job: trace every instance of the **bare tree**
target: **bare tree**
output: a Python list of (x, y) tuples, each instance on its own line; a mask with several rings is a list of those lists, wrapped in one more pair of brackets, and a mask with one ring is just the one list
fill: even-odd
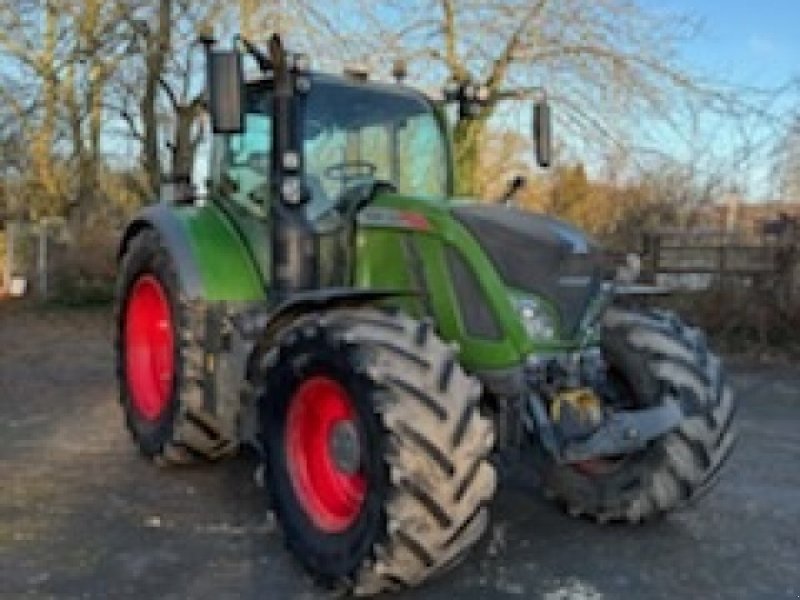
[(786, 201), (800, 202), (800, 114), (798, 114), (780, 140), (777, 155), (777, 175), (779, 182), (780, 197)]
[[(95, 202), (99, 178), (112, 161), (102, 150), (121, 143), (120, 139), (133, 140), (140, 156), (127, 161), (128, 184), (142, 200), (152, 198), (165, 171), (188, 173), (198, 141), (197, 122), (202, 110), (202, 59), (195, 41), (199, 32), (214, 28), (220, 36), (239, 31), (259, 42), (278, 30), (287, 37), (290, 47), (311, 52), (322, 68), (336, 68), (356, 60), (387, 76), (396, 57), (409, 61), (411, 81), (428, 89), (438, 89), (449, 79), (486, 85), (493, 98), (474, 119), (456, 115), (455, 133), (458, 193), (497, 196), (495, 181), (530, 169), (529, 146), (506, 130), (527, 131), (529, 100), (546, 90), (555, 106), (560, 156), (597, 165), (614, 156), (608, 175), (617, 182), (662, 163), (677, 139), (693, 152), (683, 157), (694, 164), (693, 173), (717, 177), (723, 163), (731, 174), (758, 159), (753, 149), (764, 141), (752, 140), (717, 163), (713, 149), (726, 144), (709, 134), (705, 112), (737, 120), (744, 140), (754, 129), (746, 117), (761, 118), (764, 106), (736, 104), (734, 90), (690, 71), (678, 57), (683, 42), (698, 33), (697, 24), (685, 17), (655, 12), (632, 0), (497, 0), (334, 0), (324, 3), (313, 0), (111, 0), (0, 0), (0, 117), (23, 124), (14, 135), (22, 135), (23, 173), (31, 182), (43, 211), (61, 215)], [(663, 130), (669, 130), (672, 141), (664, 143)]]
[(187, 0), (127, 0), (125, 20), (130, 38), (130, 51), (126, 60), (124, 72), (114, 80), (114, 90), (109, 103), (127, 127), (127, 135), (140, 145), (143, 169), (145, 176), (143, 185), (137, 186), (143, 201), (154, 196), (165, 171), (184, 174), (190, 172), (195, 150), (199, 140), (195, 126), (203, 108), (202, 85), (203, 71), (197, 41), (199, 34), (213, 29), (216, 22), (223, 22), (227, 12), (232, 12), (226, 3), (214, 0), (195, 2)]
[(68, 24), (71, 47), (65, 56), (64, 75), (61, 92), (72, 145), (72, 159), (76, 181), (67, 217), (76, 224), (83, 224), (102, 199), (98, 197), (99, 177), (104, 161), (101, 145), (105, 120), (105, 99), (111, 79), (115, 76), (126, 54), (127, 47), (124, 28), (121, 19), (126, 15), (123, 4), (103, 2), (99, 0), (86, 0), (62, 5), (62, 11)]
[(0, 48), (6, 57), (4, 99), (24, 124), (28, 141), (18, 149), (29, 158), (23, 175), (36, 187), (34, 210), (43, 214), (75, 216), (81, 204), (91, 205), (97, 186), (97, 169), (102, 162), (101, 147), (104, 90), (118, 63), (117, 41), (118, 15), (115, 5), (92, 0), (84, 2), (49, 0), (45, 2), (0, 3)]
[(686, 125), (676, 122), (676, 108), (700, 107), (704, 110), (728, 111), (731, 95), (725, 86), (717, 85), (688, 69), (678, 57), (682, 44), (697, 34), (699, 25), (685, 16), (654, 12), (631, 0), (474, 0), (387, 0), (376, 3), (365, 0), (331, 1), (323, 7), (309, 0), (300, 0), (289, 7), (302, 27), (313, 26), (318, 40), (322, 38), (340, 57), (357, 58), (385, 73), (394, 57), (410, 59), (417, 80), (426, 85), (440, 85), (446, 78), (489, 86), (493, 99), (474, 119), (458, 118), (454, 132), (460, 193), (476, 192), (481, 144), (489, 126), (509, 110), (519, 110), (519, 102), (541, 94), (544, 87), (557, 106), (558, 129), (575, 153), (589, 159), (611, 147), (631, 148), (648, 136), (641, 136), (643, 125)]
[(30, 174), (39, 187), (39, 201), (34, 209), (49, 212), (58, 212), (63, 209), (63, 181), (59, 176), (55, 150), (59, 135), (59, 90), (61, 82), (62, 24), (57, 4), (54, 0), (48, 0), (43, 3), (29, 0), (18, 3), (0, 3), (0, 45), (7, 60), (6, 69), (6, 82), (12, 86), (18, 81), (28, 81), (26, 87), (33, 97), (27, 99), (16, 96), (6, 87), (4, 95), (8, 99), (13, 96), (18, 112), (28, 115)]

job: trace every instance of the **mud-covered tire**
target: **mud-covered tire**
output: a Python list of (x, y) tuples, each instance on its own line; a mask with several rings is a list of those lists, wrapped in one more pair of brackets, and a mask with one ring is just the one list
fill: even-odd
[[(116, 291), (115, 314), (115, 344), (119, 399), (124, 412), (126, 425), (141, 453), (159, 464), (188, 464), (200, 459), (215, 459), (229, 454), (235, 450), (235, 442), (224, 435), (220, 422), (204, 404), (204, 367), (205, 353), (202, 343), (206, 314), (183, 297), (173, 257), (163, 245), (157, 232), (147, 228), (131, 240), (120, 263)], [(171, 389), (165, 407), (156, 414), (146, 418), (137, 407), (127, 370), (126, 320), (130, 319), (128, 309), (132, 291), (143, 278), (150, 279), (163, 296), (169, 308), (169, 325), (173, 342)]]
[[(320, 585), (356, 595), (366, 595), (413, 586), (461, 560), (486, 529), (489, 504), (496, 486), (495, 471), (487, 459), (494, 442), (493, 424), (479, 413), (480, 384), (464, 373), (455, 358), (453, 349), (438, 339), (429, 323), (419, 323), (401, 314), (369, 309), (331, 311), (303, 319), (286, 330), (277, 343), (261, 350), (250, 382), (259, 390), (263, 445), (266, 457), (266, 486), (289, 549)], [(350, 525), (332, 532), (322, 529), (301, 499), (289, 460), (288, 411), (302, 383), (323, 376), (340, 383), (354, 407), (360, 450), (359, 468), (366, 481), (365, 497)]]
[(641, 312), (613, 307), (607, 311), (602, 328), (604, 356), (609, 365), (626, 383), (626, 387), (635, 397), (634, 405), (640, 407), (657, 405), (671, 396), (677, 400), (687, 416), (678, 429), (651, 443), (645, 450), (619, 459), (613, 468), (596, 470), (548, 462), (542, 475), (546, 494), (556, 500), (572, 515), (590, 517), (600, 522), (621, 521), (636, 523), (650, 519), (685, 505), (698, 497), (714, 483), (735, 442), (734, 418), (735, 401), (719, 360), (708, 348), (701, 332), (684, 324), (673, 314), (660, 311)]

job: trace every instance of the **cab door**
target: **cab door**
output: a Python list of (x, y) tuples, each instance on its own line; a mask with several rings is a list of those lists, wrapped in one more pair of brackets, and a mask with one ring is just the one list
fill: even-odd
[(269, 226), (271, 183), (271, 157), (273, 142), (273, 133), (270, 98), (264, 89), (259, 91), (261, 97), (256, 102), (251, 98), (248, 103), (249, 110), (245, 117), (245, 131), (240, 134), (216, 135), (212, 155), (212, 180), (210, 198), (229, 218), (246, 243), (267, 287), (271, 278)]

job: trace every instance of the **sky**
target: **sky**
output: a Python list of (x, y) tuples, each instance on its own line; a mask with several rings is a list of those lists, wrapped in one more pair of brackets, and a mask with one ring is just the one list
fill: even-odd
[[(796, 78), (798, 85), (796, 94), (786, 96), (777, 107), (777, 111), (787, 115), (800, 111), (800, 0), (635, 0), (646, 9), (694, 16), (702, 22), (702, 29), (698, 38), (681, 46), (683, 60), (691, 69), (737, 85), (776, 88)], [(767, 198), (773, 193), (767, 184), (772, 166), (766, 158), (757, 158), (752, 165), (743, 166), (740, 184), (752, 196)], [(724, 151), (726, 144), (725, 126), (715, 122), (707, 122), (705, 129)], [(675, 153), (691, 157), (691, 149), (681, 148), (682, 142), (664, 134), (664, 145), (675, 149)], [(130, 142), (126, 142), (125, 157), (134, 154)]]
[(642, 4), (657, 10), (671, 11), (691, 15), (701, 19), (703, 27), (701, 38), (685, 46), (685, 59), (693, 66), (739, 83), (763, 86), (779, 86), (794, 77), (800, 78), (800, 0), (763, 0), (759, 1), (737, 0), (641, 0)]
[[(775, 199), (777, 179), (774, 172), (774, 150), (778, 140), (778, 132), (786, 129), (792, 115), (800, 114), (800, 0), (762, 0), (758, 2), (743, 0), (639, 0), (641, 6), (659, 12), (687, 15), (697, 19), (701, 26), (698, 36), (681, 47), (683, 61), (691, 70), (711, 76), (716, 80), (748, 88), (773, 89), (784, 88), (784, 92), (770, 100), (762, 96), (759, 106), (781, 118), (770, 125), (747, 124), (755, 138), (762, 141), (757, 152), (744, 165), (732, 160), (740, 168), (734, 184), (750, 200)], [(724, 157), (729, 141), (736, 139), (732, 122), (708, 121), (704, 131), (714, 142), (713, 152)], [(680, 150), (676, 144), (676, 154), (691, 153), (689, 149)], [(792, 81), (792, 91), (785, 91)]]

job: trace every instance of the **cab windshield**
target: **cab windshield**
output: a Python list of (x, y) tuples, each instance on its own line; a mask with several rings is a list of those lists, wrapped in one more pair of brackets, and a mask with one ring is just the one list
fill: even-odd
[[(414, 196), (443, 197), (448, 195), (449, 177), (447, 140), (431, 106), (422, 98), (410, 91), (377, 84), (348, 82), (328, 76), (317, 75), (312, 78), (312, 88), (306, 99), (303, 123), (305, 183), (311, 197), (307, 207), (309, 218), (314, 219), (331, 208), (346, 189), (358, 184), (381, 181), (393, 184), (400, 193)], [(244, 133), (226, 137), (219, 159), (225, 178), (234, 182), (237, 198), (257, 211), (265, 209), (268, 199), (272, 130), (272, 101), (262, 85), (249, 85), (247, 92), (247, 110)]]
[(305, 126), (305, 166), (311, 191), (334, 199), (355, 182), (372, 179), (392, 183), (400, 193), (416, 196), (446, 196), (448, 183), (447, 150), (442, 130), (429, 104), (416, 95), (401, 88), (384, 91), (379, 87), (318, 78), (314, 83), (307, 100)]

